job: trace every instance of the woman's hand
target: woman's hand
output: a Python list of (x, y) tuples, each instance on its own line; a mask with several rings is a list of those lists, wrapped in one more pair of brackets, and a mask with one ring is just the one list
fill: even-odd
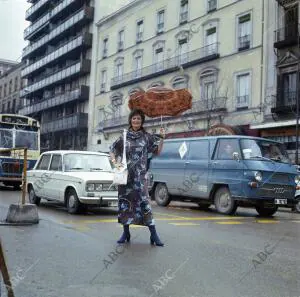
[(160, 129), (160, 137), (163, 139), (165, 139), (165, 130), (162, 126)]

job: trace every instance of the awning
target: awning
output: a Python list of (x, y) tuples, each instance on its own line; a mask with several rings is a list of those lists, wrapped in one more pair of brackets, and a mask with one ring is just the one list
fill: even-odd
[[(287, 121), (283, 121), (264, 123), (254, 125), (250, 125), (250, 129), (261, 129), (272, 128), (283, 127), (292, 126), (296, 125), (296, 120), (291, 120)], [(300, 120), (299, 123), (300, 125)]]

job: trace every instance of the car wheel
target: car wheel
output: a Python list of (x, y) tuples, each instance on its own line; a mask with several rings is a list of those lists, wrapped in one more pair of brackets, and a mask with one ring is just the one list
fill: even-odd
[(278, 208), (278, 206), (276, 205), (273, 207), (265, 207), (261, 205), (256, 205), (255, 208), (259, 215), (262, 216), (271, 216), (277, 212)]
[(156, 203), (160, 206), (168, 206), (171, 201), (170, 195), (169, 195), (167, 187), (164, 183), (160, 183), (155, 187), (154, 196)]
[(237, 208), (237, 204), (232, 197), (230, 192), (228, 188), (226, 187), (220, 187), (216, 192), (214, 196), (214, 203), (216, 208), (219, 213), (229, 215), (229, 214), (233, 214), (235, 213)]
[(37, 196), (36, 196), (33, 186), (30, 186), (28, 192), (29, 201), (32, 205), (33, 204), (39, 205), (41, 200), (41, 198)]
[(77, 195), (76, 191), (73, 189), (69, 189), (67, 193), (67, 200), (66, 198), (67, 204), (67, 208), (69, 213), (71, 214), (75, 214), (79, 213), (82, 209), (82, 207)]

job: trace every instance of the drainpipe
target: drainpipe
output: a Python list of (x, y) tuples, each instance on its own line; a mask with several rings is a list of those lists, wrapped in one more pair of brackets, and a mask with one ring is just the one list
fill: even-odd
[(264, 7), (265, 6), (264, 4), (265, 0), (262, 0), (262, 22), (261, 33), (262, 33), (261, 40), (261, 57), (260, 72), (261, 77), (260, 96), (260, 110), (263, 111), (262, 106), (264, 106), (263, 97), (264, 96), (263, 91), (264, 90), (263, 85), (264, 84), (266, 83), (265, 78), (263, 73), (264, 67), (264, 25), (265, 27), (264, 19), (265, 21), (264, 12), (265, 14)]

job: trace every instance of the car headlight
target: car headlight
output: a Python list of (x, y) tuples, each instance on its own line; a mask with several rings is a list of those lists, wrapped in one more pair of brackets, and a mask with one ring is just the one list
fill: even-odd
[(88, 192), (96, 191), (95, 190), (95, 184), (91, 183), (92, 184), (87, 184), (86, 189)]
[(262, 173), (258, 171), (257, 170), (254, 174), (254, 176), (257, 182), (258, 180), (259, 182), (262, 181)]
[(295, 178), (295, 183), (298, 184), (300, 183), (300, 177), (298, 174)]
[(103, 189), (103, 185), (101, 184), (95, 184), (95, 191), (102, 191)]

